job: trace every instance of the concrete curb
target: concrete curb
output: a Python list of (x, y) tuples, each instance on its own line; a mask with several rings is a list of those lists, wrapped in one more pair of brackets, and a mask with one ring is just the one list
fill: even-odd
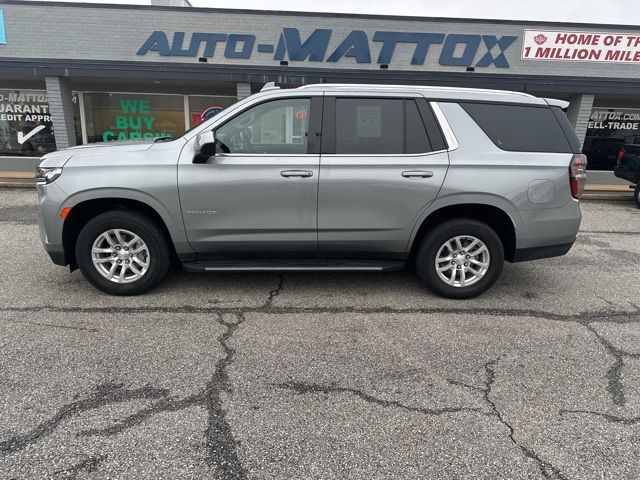
[(31, 184), (4, 182), (0, 181), (0, 188), (5, 189), (35, 189), (35, 183)]
[(633, 202), (633, 195), (615, 193), (613, 192), (610, 193), (600, 192), (597, 193), (586, 193), (581, 197), (580, 201), (612, 201), (629, 202)]
[(25, 178), (5, 177), (0, 175), (0, 188), (35, 188), (35, 181), (32, 174), (29, 178)]

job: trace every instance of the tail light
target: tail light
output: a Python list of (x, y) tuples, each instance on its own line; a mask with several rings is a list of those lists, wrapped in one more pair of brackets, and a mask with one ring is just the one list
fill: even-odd
[(587, 159), (585, 155), (581, 154), (574, 154), (569, 167), (569, 175), (571, 191), (573, 198), (579, 199), (583, 194), (586, 181), (586, 175)]
[(626, 153), (625, 149), (623, 148), (621, 148), (618, 153), (617, 158), (617, 164), (620, 165), (623, 158)]

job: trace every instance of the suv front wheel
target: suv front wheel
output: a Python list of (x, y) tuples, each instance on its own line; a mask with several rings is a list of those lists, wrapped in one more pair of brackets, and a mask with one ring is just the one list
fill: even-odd
[(137, 295), (149, 290), (163, 279), (167, 273), (171, 262), (170, 248), (164, 234), (157, 224), (146, 217), (136, 212), (114, 210), (98, 215), (87, 223), (81, 231), (76, 242), (76, 260), (79, 268), (87, 280), (98, 289), (113, 295)]
[(494, 230), (484, 222), (468, 218), (460, 218), (446, 221), (438, 225), (428, 232), (423, 239), (416, 256), (416, 269), (419, 277), (430, 290), (444, 297), (462, 299), (475, 297), (489, 289), (500, 275), (504, 262), (504, 252), (502, 242)]

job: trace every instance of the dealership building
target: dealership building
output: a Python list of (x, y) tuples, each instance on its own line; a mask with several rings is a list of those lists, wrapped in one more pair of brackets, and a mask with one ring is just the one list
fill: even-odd
[(576, 129), (597, 183), (614, 182), (612, 172), (619, 149), (626, 143), (640, 143), (640, 27), (609, 25), (290, 12), (16, 1), (4, 0), (0, 5), (0, 171), (32, 171), (40, 156), (49, 151), (85, 143), (178, 134), (272, 81), (286, 87), (318, 82), (407, 84), (504, 89), (569, 100), (567, 114)]

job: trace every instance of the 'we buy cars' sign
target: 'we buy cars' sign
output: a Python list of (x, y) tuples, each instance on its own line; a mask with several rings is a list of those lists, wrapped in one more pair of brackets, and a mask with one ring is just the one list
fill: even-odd
[(628, 34), (605, 32), (568, 31), (558, 31), (524, 30), (522, 60), (554, 61), (595, 62), (618, 63), (640, 63), (640, 33)]

